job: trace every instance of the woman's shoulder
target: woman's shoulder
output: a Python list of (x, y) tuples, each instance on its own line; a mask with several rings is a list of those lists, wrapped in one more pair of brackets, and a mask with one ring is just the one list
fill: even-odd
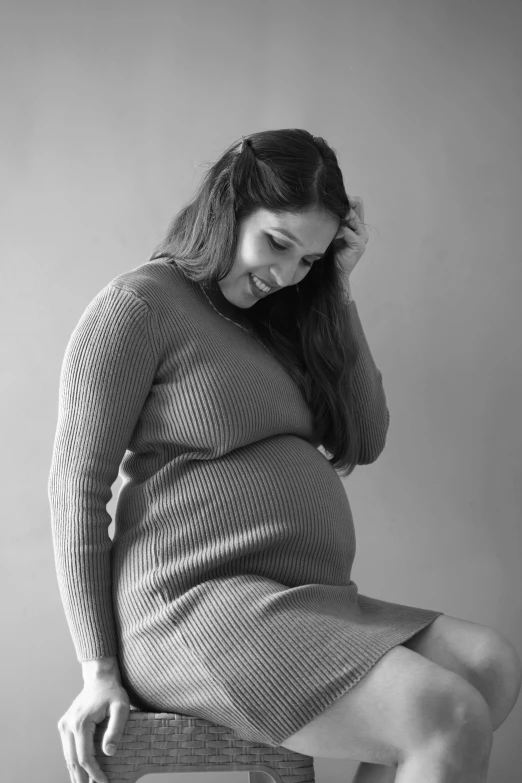
[(194, 283), (187, 278), (182, 269), (167, 259), (161, 258), (146, 262), (132, 269), (119, 274), (108, 283), (107, 287), (121, 289), (132, 294), (146, 304), (152, 311), (176, 309), (194, 296)]

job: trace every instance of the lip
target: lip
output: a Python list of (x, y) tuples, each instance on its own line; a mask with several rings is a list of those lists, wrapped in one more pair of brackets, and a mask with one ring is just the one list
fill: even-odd
[[(258, 296), (262, 297), (267, 295), (271, 292), (264, 292), (259, 289), (255, 284), (252, 279), (251, 274), (253, 273), (249, 273), (248, 276), (250, 289)], [(272, 289), (270, 290), (275, 290), (279, 286), (272, 286), (257, 275), (255, 276), (264, 283)]]
[(260, 280), (264, 283), (271, 288), (276, 288), (279, 286), (274, 286), (273, 284), (269, 283), (262, 278), (257, 275), (254, 275)]

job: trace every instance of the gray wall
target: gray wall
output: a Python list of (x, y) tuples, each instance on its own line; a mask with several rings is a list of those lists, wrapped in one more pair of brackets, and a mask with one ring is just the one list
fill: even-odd
[[(3, 2), (0, 40), (2, 107), (1, 201), (3, 450), (2, 679), (3, 716), (8, 720), (2, 763), (5, 780), (68, 783), (56, 722), (82, 687), (81, 668), (74, 655), (55, 579), (46, 484), (57, 413), (58, 376), (67, 339), (88, 302), (113, 277), (144, 262), (172, 216), (191, 195), (207, 162), (215, 159), (239, 135), (275, 127), (302, 127), (325, 137), (338, 151), (348, 193), (363, 196), (370, 235), (368, 248), (352, 276), (352, 289), (375, 359), (382, 372), (392, 417), (387, 446), (376, 464), (359, 468), (345, 482), (355, 516), (358, 544), (353, 576), (361, 592), (397, 602), (442, 609), (446, 614), (496, 628), (522, 649), (522, 448), (522, 326), (521, 203), (522, 197), (520, 3), (515, 0), (422, 0), (199, 2), (45, 2)], [(520, 780), (522, 707), (521, 701), (495, 736), (489, 779), (501, 783)], [(317, 759), (318, 780), (347, 782), (357, 763)]]

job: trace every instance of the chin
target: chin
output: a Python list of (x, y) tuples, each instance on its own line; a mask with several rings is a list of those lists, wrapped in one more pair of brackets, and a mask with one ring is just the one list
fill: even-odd
[(232, 296), (227, 292), (222, 290), (223, 294), (230, 304), (239, 308), (246, 309), (250, 308), (256, 301), (247, 301), (245, 297), (239, 296)]

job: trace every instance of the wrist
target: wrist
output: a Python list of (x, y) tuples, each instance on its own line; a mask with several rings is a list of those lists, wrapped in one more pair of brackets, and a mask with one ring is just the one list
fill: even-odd
[(109, 678), (116, 679), (120, 682), (120, 673), (117, 656), (109, 656), (98, 659), (85, 661), (81, 662), (83, 678), (85, 682), (92, 680)]

